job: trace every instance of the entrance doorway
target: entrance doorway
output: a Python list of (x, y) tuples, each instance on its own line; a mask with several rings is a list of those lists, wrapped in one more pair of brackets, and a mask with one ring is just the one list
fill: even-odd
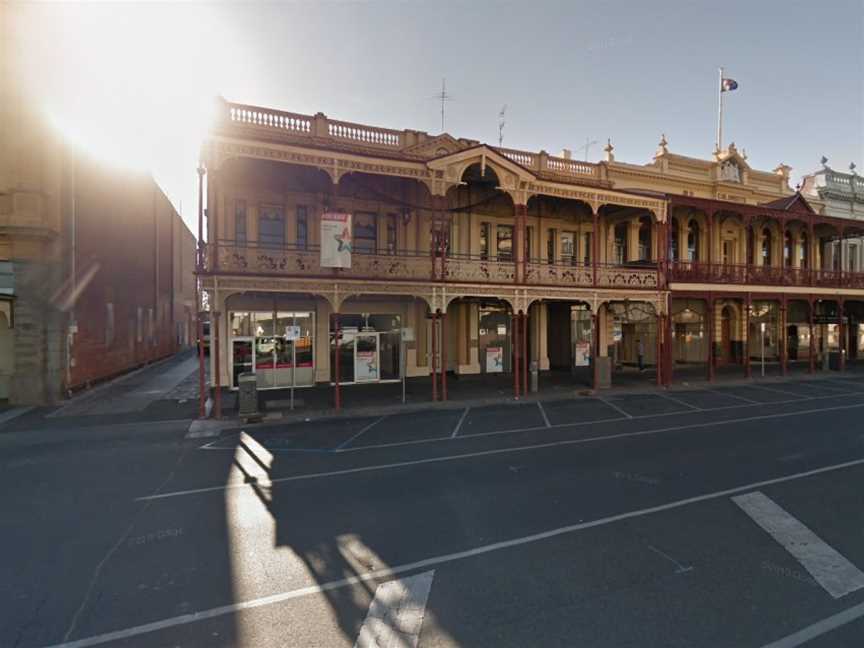
[(732, 344), (731, 340), (732, 334), (732, 314), (729, 306), (724, 306), (721, 312), (721, 327), (719, 345), (719, 356), (718, 360), (720, 364), (727, 364), (733, 361), (732, 350)]
[(371, 382), (376, 382), (380, 380), (380, 362), (379, 333), (375, 332), (364, 332), (355, 334), (354, 355), (354, 381), (358, 383)]

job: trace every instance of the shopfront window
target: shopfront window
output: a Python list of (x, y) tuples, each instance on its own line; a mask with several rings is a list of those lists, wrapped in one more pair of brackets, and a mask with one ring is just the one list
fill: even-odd
[(478, 338), (481, 368), (481, 373), (509, 373), (511, 368), (510, 312), (504, 305), (481, 305), (479, 313), (479, 323)]
[(359, 314), (339, 314), (340, 343), (337, 351), (335, 344), (335, 333), (331, 324), (330, 339), (330, 361), (331, 381), (336, 381), (336, 354), (339, 353), (339, 383), (343, 384), (399, 380), (401, 376), (401, 316), (397, 314), (383, 314), (361, 313)]

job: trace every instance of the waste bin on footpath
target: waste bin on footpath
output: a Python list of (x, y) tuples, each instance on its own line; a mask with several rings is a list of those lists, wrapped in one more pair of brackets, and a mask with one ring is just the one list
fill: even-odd
[(245, 372), (238, 375), (238, 401), (240, 418), (247, 422), (261, 418), (258, 405), (257, 382), (256, 374), (249, 372)]

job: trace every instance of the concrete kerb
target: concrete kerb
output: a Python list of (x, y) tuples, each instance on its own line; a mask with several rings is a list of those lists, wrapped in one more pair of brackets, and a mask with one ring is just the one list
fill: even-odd
[[(657, 386), (619, 387), (606, 390), (596, 390), (585, 387), (576, 388), (556, 394), (531, 394), (518, 398), (497, 396), (485, 398), (371, 406), (345, 408), (339, 411), (332, 409), (309, 410), (304, 412), (272, 412), (259, 422), (244, 422), (238, 417), (215, 419), (197, 419), (191, 423), (186, 439), (212, 438), (249, 429), (263, 430), (292, 423), (346, 419), (347, 418), (389, 415), (427, 411), (451, 411), (493, 405), (545, 402), (558, 402), (573, 399), (594, 398), (600, 395), (646, 395), (703, 389), (708, 386), (757, 386), (761, 384), (784, 384), (815, 380), (844, 379), (844, 374), (807, 374), (801, 377), (776, 377), (724, 380), (713, 383), (701, 381), (658, 388)], [(854, 375), (845, 374), (847, 380), (855, 380)]]

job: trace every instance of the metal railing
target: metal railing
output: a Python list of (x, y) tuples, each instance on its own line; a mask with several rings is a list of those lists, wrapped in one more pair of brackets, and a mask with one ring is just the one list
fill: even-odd
[(761, 285), (864, 288), (864, 272), (842, 272), (835, 270), (812, 269), (804, 268), (713, 263), (693, 261), (670, 262), (667, 274), (668, 281), (692, 283), (717, 283)]

